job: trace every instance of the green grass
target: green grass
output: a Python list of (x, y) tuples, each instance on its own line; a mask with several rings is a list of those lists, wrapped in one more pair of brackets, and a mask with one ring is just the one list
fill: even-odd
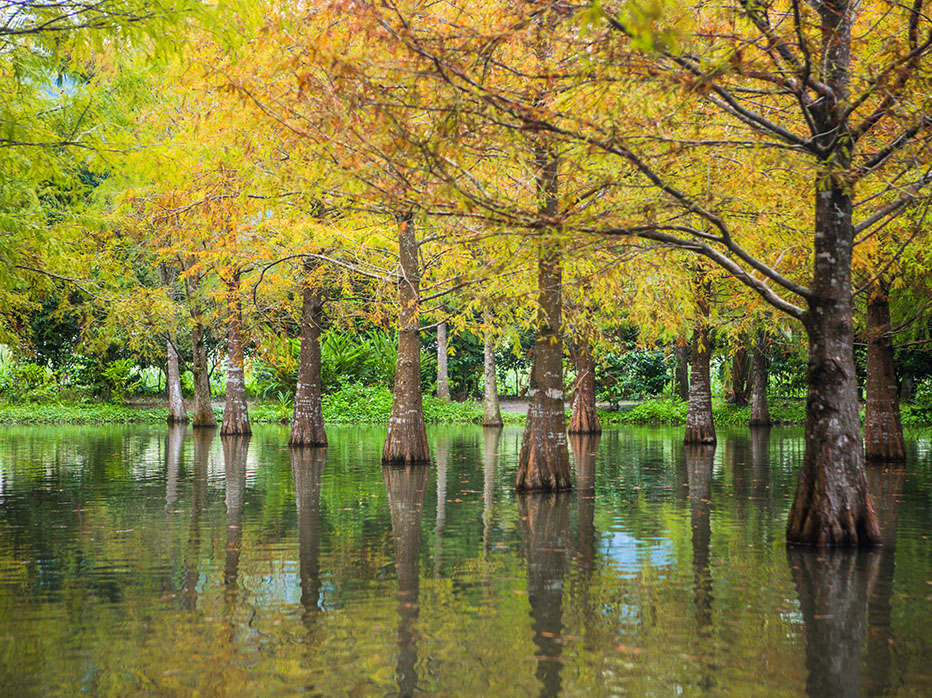
[[(685, 424), (688, 407), (687, 402), (666, 398), (643, 402), (625, 411), (600, 411), (599, 415), (603, 424), (653, 424), (680, 425)], [(770, 405), (771, 418), (774, 424), (803, 424), (805, 419), (805, 405), (801, 401), (783, 400), (773, 400)], [(717, 426), (746, 426), (750, 417), (750, 407), (737, 407), (728, 403), (718, 402), (713, 407), (713, 418)]]

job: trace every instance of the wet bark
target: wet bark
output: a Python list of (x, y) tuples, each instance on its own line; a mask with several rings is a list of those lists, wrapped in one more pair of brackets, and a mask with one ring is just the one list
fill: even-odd
[[(483, 425), (491, 427), (501, 426), (503, 422), (501, 415), (497, 389), (497, 380), (494, 347), (494, 343), (490, 332), (486, 331), (484, 335), (484, 406)], [(485, 316), (485, 322), (488, 323), (488, 312)]]
[(688, 444), (684, 446), (688, 483), (692, 537), (694, 609), (697, 628), (702, 633), (711, 629), (712, 621), (712, 580), (710, 568), (710, 552), (711, 532), (710, 519), (712, 474), (715, 450), (714, 446)]
[(228, 360), (226, 384), (226, 397), (222, 423), (220, 431), (221, 435), (247, 435), (252, 433), (248, 413), (243, 363), (244, 355), (242, 332), (242, 317), (239, 293), (240, 283), (240, 274), (237, 270), (227, 288), (228, 318)]
[(806, 664), (808, 671), (806, 688), (809, 696), (824, 698), (860, 696), (861, 649), (864, 638), (867, 600), (876, 574), (876, 560), (880, 551), (829, 550), (816, 552), (790, 546), (786, 554), (797, 590), (806, 630)]
[(310, 446), (321, 447), (327, 445), (327, 438), (322, 411), (321, 392), (321, 351), (320, 342), (323, 301), (320, 290), (305, 283), (302, 300), (301, 343), (293, 416), (289, 440), (290, 446)]
[[(537, 337), (534, 348), (528, 394), (529, 400), (528, 413), (519, 457), (516, 487), (518, 491), (556, 491), (572, 488), (567, 444), (563, 386), (562, 301), (562, 255), (557, 243), (545, 241), (540, 244), (538, 252), (538, 293)], [(556, 216), (558, 209), (558, 157), (551, 147), (539, 141), (532, 148), (540, 215), (551, 218)]]
[(576, 376), (574, 395), (571, 416), (568, 428), (568, 433), (601, 433), (602, 429), (596, 409), (595, 382), (595, 362), (588, 344), (584, 341), (577, 344), (574, 353)]
[(559, 696), (562, 688), (562, 605), (569, 537), (570, 499), (569, 493), (523, 493), (518, 495), (518, 510), (525, 547), (528, 593), (537, 661), (536, 675), (541, 684), (540, 696)]
[(383, 466), (383, 476), (388, 494), (391, 516), (398, 590), (397, 594), (399, 622), (398, 633), (398, 657), (396, 667), (396, 679), (400, 696), (412, 696), (417, 688), (418, 678), (416, 671), (418, 634), (417, 625), (419, 614), (419, 557), (424, 496), (428, 481), (429, 468), (417, 466), (387, 466)]
[(710, 311), (710, 290), (708, 280), (704, 278), (704, 272), (697, 270), (696, 274), (703, 274), (695, 283), (697, 308), (691, 348), (691, 370), (689, 399), (684, 440), (685, 444), (715, 444), (716, 438), (712, 409), (710, 365), (711, 355), (711, 338), (708, 319)]
[(303, 609), (303, 620), (306, 626), (310, 626), (318, 614), (321, 588), (319, 563), (321, 523), (320, 496), (322, 473), (325, 465), (327, 452), (326, 448), (290, 448), (290, 456), (293, 473), (298, 524), (301, 601)]
[(686, 339), (681, 338), (674, 342), (673, 349), (676, 360), (675, 377), (676, 395), (683, 401), (689, 401), (689, 379), (690, 345)]
[(242, 547), (242, 520), (246, 475), (246, 460), (250, 437), (246, 435), (221, 436), (224, 461), (226, 488), (225, 494), (226, 514), (226, 535), (224, 577), (224, 583), (229, 594), (235, 593), (237, 586), (239, 561)]
[(437, 395), (440, 400), (450, 401), (450, 392), (448, 366), (448, 349), (447, 326), (445, 321), (440, 323), (437, 328)]
[(748, 405), (751, 388), (751, 384), (749, 380), (749, 356), (746, 348), (743, 344), (736, 349), (732, 357), (732, 396), (733, 404), (737, 406), (744, 406)]
[(423, 413), (420, 372), (419, 309), (419, 273), (418, 246), (413, 221), (409, 213), (399, 224), (399, 253), (402, 278), (399, 283), (400, 327), (392, 409), (382, 459), (382, 463), (429, 463), (430, 456)]
[(824, 77), (835, 98), (821, 101), (812, 111), (819, 145), (825, 149), (820, 157), (821, 172), (816, 183), (813, 272), (803, 323), (807, 332), (809, 348), (805, 451), (796, 494), (788, 519), (787, 540), (791, 543), (820, 546), (843, 545), (874, 545), (879, 539), (879, 529), (865, 481), (853, 355), (852, 290), (851, 272), (854, 231), (852, 222), (853, 192), (847, 174), (851, 165), (851, 147), (845, 113), (850, 61), (851, 26), (854, 6), (844, 0), (821, 5)]
[(866, 407), (865, 420), (865, 457), (871, 461), (900, 461), (906, 458), (905, 442), (901, 419), (897, 384), (894, 367), (894, 348), (892, 339), (889, 300), (889, 285), (880, 277), (872, 286), (867, 303), (867, 329), (865, 335), (867, 343)]
[(768, 385), (767, 359), (765, 354), (766, 342), (765, 332), (759, 331), (752, 351), (751, 374), (751, 413), (749, 421), (749, 426), (769, 426), (771, 422), (767, 392)]

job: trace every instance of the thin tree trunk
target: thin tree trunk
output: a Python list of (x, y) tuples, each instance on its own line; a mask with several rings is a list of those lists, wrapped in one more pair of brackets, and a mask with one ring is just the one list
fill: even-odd
[(411, 215), (407, 214), (400, 222), (399, 233), (399, 254), (402, 277), (399, 283), (400, 327), (392, 410), (382, 457), (382, 463), (429, 463), (430, 456), (423, 413), (420, 371), (419, 309), (419, 275), (418, 244)]
[(714, 444), (716, 439), (712, 408), (710, 365), (711, 353), (711, 338), (709, 329), (710, 299), (709, 283), (703, 270), (697, 269), (696, 274), (703, 276), (695, 281), (697, 309), (692, 341), (690, 389), (684, 444)]
[(228, 361), (226, 387), (226, 398), (220, 435), (247, 435), (252, 433), (248, 413), (243, 365), (242, 320), (239, 295), (240, 281), (240, 274), (237, 270), (227, 288), (228, 300)]
[(883, 279), (878, 279), (872, 287), (867, 303), (867, 357), (865, 435), (865, 457), (872, 461), (900, 461), (906, 458), (905, 446), (894, 366), (894, 349), (890, 331), (891, 327), (889, 301), (889, 288)]
[(737, 406), (747, 406), (751, 386), (749, 379), (748, 353), (746, 347), (742, 344), (734, 353), (732, 357), (732, 394), (733, 404)]
[[(501, 415), (498, 396), (494, 344), (491, 333), (487, 329), (484, 334), (484, 408), (483, 425), (493, 427), (502, 426), (503, 422)], [(487, 311), (484, 316), (487, 324), (489, 319)]]
[(827, 148), (820, 160), (821, 169), (815, 188), (815, 224), (813, 273), (804, 320), (809, 346), (807, 411), (805, 433), (805, 452), (795, 498), (787, 522), (788, 542), (820, 546), (841, 545), (873, 545), (881, 540), (878, 524), (867, 487), (863, 462), (853, 350), (851, 267), (854, 236), (852, 216), (854, 194), (848, 175), (851, 165), (851, 141), (837, 136), (849, 132), (845, 114), (850, 60), (851, 26), (855, 6), (845, 0), (820, 5), (823, 45), (823, 78), (833, 91), (833, 98), (820, 103), (813, 111), (820, 146)]
[[(302, 298), (301, 344), (293, 417), (289, 440), (290, 446), (327, 446), (327, 438), (322, 411), (321, 392), (321, 349), (320, 345), (321, 321), (323, 302), (319, 289), (305, 283)], [(310, 268), (306, 268), (306, 272), (310, 272)]]
[[(533, 360), (530, 378), (528, 414), (519, 459), (516, 487), (518, 491), (556, 491), (572, 488), (566, 430), (563, 385), (563, 349), (561, 333), (562, 313), (562, 281), (561, 254), (556, 243), (545, 242), (540, 245), (538, 273), (539, 303), (537, 322), (537, 337), (533, 351)], [(534, 158), (537, 171), (537, 189), (541, 202), (541, 213), (551, 217), (556, 215), (558, 204), (558, 159), (549, 147), (539, 145), (534, 148)]]
[(674, 343), (673, 349), (676, 360), (675, 377), (676, 395), (683, 401), (689, 401), (689, 374), (690, 352), (690, 344), (683, 338), (678, 338)]
[(184, 281), (189, 303), (192, 322), (191, 334), (192, 346), (192, 369), (194, 389), (194, 405), (192, 419), (192, 426), (196, 428), (202, 427), (211, 428), (218, 426), (212, 409), (205, 334), (206, 323), (203, 318), (203, 309), (197, 297), (198, 291), (198, 283), (195, 277), (188, 275)]
[[(180, 368), (180, 361), (176, 344), (178, 339), (173, 329), (168, 332), (167, 347), (166, 388), (168, 403), (168, 414), (167, 421), (168, 425), (179, 424), (186, 424), (189, 420), (183, 399)], [(163, 263), (160, 267), (162, 282), (168, 292), (170, 297), (174, 298), (172, 287), (174, 272), (168, 265)]]
[(450, 401), (450, 393), (448, 367), (448, 349), (447, 326), (445, 321), (439, 323), (437, 330), (437, 395), (440, 400)]
[(601, 433), (602, 429), (596, 409), (595, 388), (595, 361), (592, 355), (591, 349), (587, 342), (582, 341), (577, 344), (575, 354), (576, 378), (574, 396), (571, 416), (568, 428), (568, 433)]
[(768, 385), (767, 359), (765, 354), (766, 338), (764, 331), (759, 331), (753, 348), (751, 371), (751, 385), (752, 389), (751, 400), (751, 413), (749, 421), (749, 426), (769, 426), (771, 422), (767, 393)]
[(397, 594), (399, 623), (397, 635), (398, 641), (398, 652), (396, 668), (396, 680), (399, 690), (399, 696), (413, 696), (417, 687), (417, 648), (418, 640), (417, 625), (419, 614), (419, 564), (421, 537), (421, 525), (425, 492), (428, 482), (428, 467), (383, 466), (383, 476), (388, 494), (392, 527), (398, 588)]

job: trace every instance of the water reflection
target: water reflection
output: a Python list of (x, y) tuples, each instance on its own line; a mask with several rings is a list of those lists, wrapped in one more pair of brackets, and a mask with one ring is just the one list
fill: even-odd
[(492, 548), (493, 510), (499, 451), (503, 427), (483, 427), (483, 509), (482, 513), (483, 529), (483, 557), (487, 561)]
[(692, 539), (693, 583), (696, 625), (701, 631), (710, 627), (712, 623), (712, 580), (710, 568), (710, 555), (711, 525), (710, 521), (712, 476), (715, 450), (715, 445), (700, 445), (686, 444), (684, 448), (688, 485)]
[(166, 512), (172, 512), (178, 495), (177, 488), (181, 459), (183, 442), (186, 432), (185, 426), (176, 424), (169, 427), (166, 437), (166, 502), (165, 506)]
[(193, 434), (193, 452), (191, 461), (192, 479), (191, 517), (186, 555), (185, 566), (183, 598), (185, 607), (192, 611), (196, 610), (198, 593), (197, 587), (200, 576), (198, 565), (201, 543), (201, 524), (202, 516), (206, 509), (208, 464), (210, 448), (217, 430), (209, 429), (194, 429)]
[(536, 676), (542, 685), (540, 696), (558, 696), (562, 685), (561, 677), (563, 640), (562, 636), (563, 594), (569, 538), (569, 528), (571, 493), (563, 492), (554, 494), (531, 493), (518, 495), (517, 500), (527, 567), (527, 583), (537, 660)]
[(320, 495), (323, 470), (326, 462), (327, 448), (293, 447), (289, 449), (293, 476), (298, 525), (301, 602), (304, 612), (302, 618), (307, 626), (315, 618), (319, 610), (321, 584), (319, 567), (321, 524)]
[(450, 447), (450, 439), (449, 434), (444, 432), (438, 435), (436, 447), (436, 496), (437, 500), (434, 533), (434, 552), (433, 563), (435, 576), (440, 576), (442, 567), (443, 553), (443, 538), (446, 519), (447, 478)]
[(392, 525), (396, 572), (398, 583), (398, 657), (396, 667), (396, 678), (400, 696), (412, 696), (417, 686), (417, 645), (418, 641), (417, 624), (419, 613), (419, 558), (421, 539), (421, 525), (425, 492), (428, 483), (429, 469), (421, 465), (411, 466), (383, 466), (383, 477), (388, 494)]
[(251, 436), (221, 436), (224, 461), (226, 487), (225, 492), (226, 516), (226, 535), (224, 577), (224, 584), (231, 595), (236, 590), (242, 542), (242, 529), (243, 507), (245, 492), (246, 459)]
[(578, 530), (577, 543), (574, 556), (574, 563), (582, 574), (584, 579), (588, 579), (593, 570), (596, 545), (596, 533), (594, 521), (595, 496), (596, 458), (601, 437), (601, 434), (584, 434), (579, 433), (569, 435), (569, 443), (573, 454), (575, 465)]

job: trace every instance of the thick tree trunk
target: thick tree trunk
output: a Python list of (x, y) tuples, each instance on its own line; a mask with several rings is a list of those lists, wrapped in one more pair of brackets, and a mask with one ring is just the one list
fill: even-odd
[[(484, 334), (484, 406), (483, 425), (491, 427), (502, 426), (503, 422), (501, 415), (497, 387), (497, 380), (494, 347), (491, 332), (487, 331)], [(484, 319), (488, 324), (488, 312)]]
[(421, 525), (425, 492), (428, 482), (428, 467), (410, 466), (383, 466), (383, 476), (388, 494), (391, 517), (398, 588), (397, 594), (399, 623), (397, 635), (398, 641), (398, 655), (396, 667), (396, 679), (401, 697), (414, 696), (418, 680), (416, 671), (418, 634), (416, 628), (419, 615), (419, 561), (421, 538)]
[(242, 318), (239, 294), (240, 274), (237, 270), (227, 288), (228, 300), (228, 361), (226, 385), (226, 397), (222, 425), (220, 431), (221, 435), (248, 435), (252, 432), (248, 414), (243, 364), (244, 356), (242, 334)]
[(751, 387), (749, 379), (749, 359), (746, 347), (743, 344), (736, 349), (732, 357), (732, 396), (733, 404), (737, 406), (747, 406)]
[(392, 410), (382, 457), (382, 463), (429, 463), (430, 456), (423, 413), (420, 368), (419, 311), (419, 272), (418, 247), (413, 220), (409, 213), (399, 224), (399, 254), (402, 278), (399, 283), (400, 325)]
[(542, 685), (540, 696), (560, 696), (562, 684), (562, 606), (569, 538), (570, 496), (567, 492), (541, 494), (520, 494), (517, 499), (519, 517), (525, 544), (527, 571), (527, 583), (537, 661), (536, 676)]
[(450, 392), (448, 366), (448, 349), (447, 326), (445, 321), (439, 323), (437, 329), (437, 395), (440, 400), (450, 401)]
[(894, 351), (892, 338), (890, 333), (891, 327), (889, 301), (889, 288), (883, 279), (878, 279), (872, 287), (867, 303), (867, 357), (865, 435), (865, 454), (867, 459), (873, 461), (897, 461), (906, 459), (905, 442), (901, 420), (897, 386), (894, 365)]
[(297, 512), (299, 543), (299, 568), (301, 591), (301, 603), (304, 610), (303, 617), (305, 625), (309, 625), (318, 614), (321, 586), (319, 563), (321, 522), (320, 495), (322, 473), (326, 460), (327, 449), (321, 448), (291, 448), (290, 455), (295, 491), (295, 500)]
[(854, 191), (848, 176), (851, 165), (851, 146), (845, 114), (850, 60), (851, 26), (855, 6), (844, 0), (821, 4), (824, 79), (832, 90), (833, 98), (822, 101), (813, 111), (820, 146), (825, 148), (815, 192), (814, 255), (813, 272), (804, 321), (809, 344), (807, 412), (805, 432), (805, 451), (794, 502), (788, 518), (787, 539), (792, 543), (822, 546), (839, 545), (872, 545), (880, 541), (879, 527), (867, 488), (863, 462), (853, 350), (851, 269), (854, 233), (852, 217)]
[(530, 378), (528, 414), (520, 453), (516, 487), (520, 491), (556, 491), (572, 488), (569, 463), (563, 390), (561, 325), (561, 271), (559, 253), (553, 249), (540, 251), (539, 270), (540, 307), (538, 315), (538, 334), (533, 352), (533, 360)]
[[(563, 348), (561, 332), (562, 316), (562, 258), (557, 243), (544, 241), (539, 247), (538, 274), (539, 303), (537, 321), (537, 337), (535, 342), (528, 394), (529, 398), (528, 412), (519, 459), (516, 485), (517, 491), (556, 491), (572, 488), (566, 430), (563, 384)], [(544, 143), (536, 143), (533, 152), (540, 213), (546, 217), (555, 217), (558, 210), (558, 158), (554, 151)]]
[(236, 592), (239, 562), (242, 544), (242, 521), (246, 476), (246, 461), (249, 443), (249, 435), (221, 436), (225, 470), (226, 490), (225, 494), (226, 512), (226, 535), (224, 581), (228, 592)]
[[(708, 281), (704, 278), (696, 280), (696, 289), (697, 311), (692, 339), (690, 388), (684, 444), (715, 444), (716, 438), (712, 408), (710, 365), (711, 353), (711, 339), (708, 319), (709, 315), (710, 291)], [(703, 270), (697, 270), (697, 274), (704, 274)]]
[(602, 429), (596, 409), (595, 386), (595, 362), (588, 343), (582, 341), (576, 346), (575, 356), (576, 378), (571, 417), (568, 428), (568, 433), (601, 433)]
[(200, 427), (211, 428), (218, 426), (212, 408), (205, 333), (206, 325), (203, 318), (203, 310), (198, 299), (198, 282), (194, 276), (185, 276), (185, 286), (189, 303), (192, 322), (191, 334), (192, 346), (192, 369), (194, 389), (194, 403), (192, 419), (192, 426), (196, 428)]
[(675, 341), (673, 347), (674, 354), (676, 358), (675, 379), (676, 394), (682, 401), (689, 401), (689, 374), (690, 352), (690, 344), (683, 337)]
[(302, 302), (301, 345), (293, 417), (289, 440), (290, 446), (312, 446), (319, 447), (328, 445), (322, 411), (321, 394), (321, 349), (320, 345), (321, 321), (323, 302), (319, 290), (305, 283)]
[[(168, 414), (167, 421), (168, 425), (179, 424), (186, 424), (189, 420), (182, 394), (180, 367), (180, 361), (176, 344), (177, 336), (172, 329), (168, 334), (167, 345), (166, 388), (168, 403)], [(160, 266), (161, 280), (170, 297), (174, 298), (172, 287), (175, 274), (174, 269), (163, 263)]]
[(766, 338), (764, 331), (759, 331), (753, 349), (751, 371), (751, 413), (749, 421), (749, 426), (769, 426), (771, 422), (767, 393), (768, 387), (767, 359), (765, 354)]

